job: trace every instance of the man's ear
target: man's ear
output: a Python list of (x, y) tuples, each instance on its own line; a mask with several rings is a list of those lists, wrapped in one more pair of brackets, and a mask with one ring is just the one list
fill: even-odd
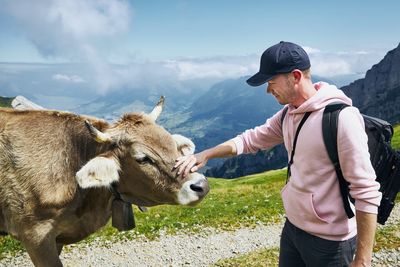
[(294, 81), (296, 84), (300, 82), (300, 80), (303, 75), (303, 74), (300, 70), (296, 69), (292, 71), (293, 76), (294, 80)]
[(183, 136), (178, 134), (171, 135), (175, 141), (177, 145), (178, 151), (179, 151), (184, 155), (188, 155), (193, 154), (195, 150), (195, 146), (193, 142), (189, 139)]
[(101, 187), (108, 187), (114, 182), (119, 181), (119, 174), (120, 166), (118, 161), (112, 156), (103, 155), (99, 155), (88, 162), (76, 173), (76, 178), (78, 183), (82, 188)]

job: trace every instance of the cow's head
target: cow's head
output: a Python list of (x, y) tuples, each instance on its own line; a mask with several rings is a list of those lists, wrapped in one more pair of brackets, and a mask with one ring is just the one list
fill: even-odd
[(160, 204), (175, 204), (192, 205), (198, 203), (209, 191), (208, 181), (201, 173), (192, 173), (185, 179), (181, 178), (173, 168), (176, 158), (194, 152), (194, 145), (189, 139), (179, 135), (172, 135), (154, 122), (162, 111), (164, 98), (162, 98), (150, 114), (142, 114), (134, 113), (126, 114), (118, 121), (102, 133), (86, 121), (86, 123), (92, 137), (98, 142), (111, 144), (112, 149), (92, 159), (77, 172), (76, 177), (79, 184), (82, 188), (99, 187), (107, 187), (116, 182), (118, 186), (118, 190), (124, 200), (140, 206), (152, 206)]

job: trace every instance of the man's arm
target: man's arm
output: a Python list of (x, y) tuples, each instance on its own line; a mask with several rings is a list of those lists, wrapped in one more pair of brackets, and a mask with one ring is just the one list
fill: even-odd
[(191, 172), (195, 172), (206, 164), (209, 159), (216, 158), (221, 158), (225, 157), (234, 156), (238, 153), (234, 141), (229, 140), (225, 142), (214, 147), (208, 149), (196, 154), (180, 157), (177, 159), (174, 168), (178, 168), (178, 175), (185, 177)]
[(376, 214), (368, 213), (361, 211), (356, 210), (357, 234), (357, 245), (356, 254), (354, 260), (351, 265), (351, 267), (358, 267), (371, 266), (372, 255), (372, 251), (374, 243), (376, 227), (377, 216)]
[(350, 196), (355, 199), (356, 219), (358, 236), (357, 241), (357, 249), (355, 258), (351, 266), (371, 266), (372, 252), (375, 234), (378, 208), (381, 198), (381, 192), (379, 192), (379, 184), (376, 180), (376, 175), (370, 160), (370, 155), (368, 151), (368, 138), (364, 130), (365, 128), (364, 121), (357, 108), (350, 107), (341, 111), (339, 116), (338, 133), (338, 152), (343, 175), (350, 184)]

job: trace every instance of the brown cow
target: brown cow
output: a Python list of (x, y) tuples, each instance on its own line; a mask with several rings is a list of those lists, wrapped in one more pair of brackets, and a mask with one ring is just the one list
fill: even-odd
[[(198, 173), (193, 173), (186, 179), (179, 178), (173, 169), (175, 158), (194, 151), (193, 143), (185, 137), (171, 134), (154, 122), (162, 110), (163, 98), (149, 115), (134, 113), (126, 114), (113, 124), (97, 119), (81, 116), (65, 112), (38, 110), (20, 111), (0, 108), (0, 231), (9, 233), (22, 242), (36, 266), (63, 266), (59, 258), (63, 245), (73, 243), (83, 239), (105, 225), (114, 212), (115, 204), (123, 201), (142, 206), (152, 206), (162, 204), (174, 204), (193, 205), (201, 201), (209, 190), (206, 178)], [(116, 196), (123, 199), (116, 202)]]

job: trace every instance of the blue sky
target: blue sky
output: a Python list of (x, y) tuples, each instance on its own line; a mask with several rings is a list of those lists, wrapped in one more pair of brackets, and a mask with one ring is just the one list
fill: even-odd
[[(303, 46), (310, 55), (313, 73), (327, 78), (344, 77), (362, 77), (371, 66), (379, 62), (388, 51), (397, 47), (400, 41), (400, 26), (397, 18), (400, 2), (395, 0), (383, 1), (360, 0), (350, 1), (273, 1), (205, 0), (199, 1), (169, 0), (146, 1), (130, 0), (37, 0), (33, 1), (17, 0), (0, 0), (0, 80), (14, 88), (20, 86), (7, 74), (16, 72), (16, 64), (26, 69), (25, 63), (42, 63), (47, 64), (76, 63), (85, 64), (85, 72), (80, 68), (64, 70), (58, 66), (47, 78), (53, 82), (89, 85), (102, 93), (131, 84), (146, 84), (161, 80), (173, 84), (177, 81), (204, 79), (212, 82), (252, 74), (258, 70), (259, 57), (266, 48), (282, 40), (295, 42)], [(12, 70), (4, 63), (13, 63)]]
[[(240, 1), (236, 0), (204, 1), (161, 0), (155, 1), (111, 1), (125, 3), (128, 13), (119, 19), (126, 20), (126, 28), (120, 29), (113, 35), (93, 35), (93, 42), (96, 47), (112, 60), (114, 56), (122, 57), (127, 54), (131, 57), (156, 60), (189, 57), (231, 56), (244, 55), (255, 53), (259, 54), (266, 48), (281, 40), (286, 40), (327, 52), (386, 51), (397, 46), (400, 40), (398, 19), (399, 1), (304, 1), (303, 5), (296, 1)], [(51, 56), (38, 52), (31, 34), (44, 34), (26, 26), (33, 21), (46, 22), (39, 11), (35, 15), (28, 1), (11, 0), (0, 0), (1, 5), (0, 32), (1, 43), (0, 61), (25, 62), (50, 62), (57, 58), (61, 60), (71, 60), (61, 54)], [(28, 15), (29, 19), (22, 19), (7, 7), (11, 1), (16, 3), (14, 8), (29, 9), (23, 15)], [(56, 1), (32, 1), (35, 6), (43, 6), (42, 11), (49, 10), (49, 4)], [(105, 6), (90, 4), (85, 8), (96, 7), (100, 9)], [(72, 1), (100, 3), (105, 1), (85, 1)], [(119, 14), (108, 15), (118, 19)], [(89, 14), (83, 10), (82, 16)], [(50, 27), (45, 26), (43, 32)]]
[[(397, 46), (400, 40), (398, 16), (400, 1), (307, 1), (303, 4), (297, 1), (243, 1), (233, 0), (207, 1), (184, 1), (180, 0), (136, 1), (125, 1), (128, 15), (121, 16), (121, 20), (126, 20), (126, 28), (118, 29), (114, 35), (94, 35), (92, 43), (110, 60), (120, 60), (125, 56), (141, 59), (160, 60), (193, 57), (232, 56), (254, 54), (260, 54), (267, 47), (281, 40), (291, 41), (326, 52), (348, 52), (361, 51), (372, 52), (387, 51)], [(0, 61), (17, 62), (37, 62), (70, 61), (63, 53), (50, 56), (37, 51), (32, 34), (41, 34), (25, 26), (33, 21), (45, 22), (40, 12), (27, 12), (19, 15), (28, 15), (29, 19), (22, 20), (6, 6), (15, 1), (16, 8), (32, 10), (28, 1), (10, 0), (0, 0), (1, 5), (0, 32), (1, 43)], [(44, 13), (52, 1), (37, 0), (35, 6), (43, 5)], [(102, 2), (102, 1), (84, 1), (83, 2)], [(82, 12), (83, 17), (89, 12)]]
[(132, 5), (135, 12), (131, 38), (133, 46), (144, 54), (163, 57), (168, 56), (188, 56), (243, 55), (251, 53), (260, 53), (267, 47), (281, 40), (289, 40), (303, 45), (317, 48), (326, 51), (350, 51), (390, 49), (396, 46), (399, 42), (399, 28), (394, 26), (399, 24), (397, 17), (400, 6), (399, 1), (266, 1), (250, 1), (156, 1), (156, 4), (147, 4), (155, 1), (133, 1)]

